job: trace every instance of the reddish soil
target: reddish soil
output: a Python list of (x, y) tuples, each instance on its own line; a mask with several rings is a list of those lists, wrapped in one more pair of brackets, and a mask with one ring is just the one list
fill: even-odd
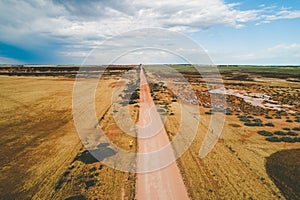
[[(136, 194), (136, 198), (139, 199), (189, 199), (186, 188), (183, 182), (180, 172), (176, 163), (172, 146), (167, 146), (170, 142), (161, 120), (150, 94), (150, 90), (142, 68), (140, 76), (141, 81), (140, 84), (140, 111), (138, 127), (138, 153), (143, 153), (138, 155), (137, 166), (138, 171), (153, 171), (153, 172), (137, 173)], [(171, 164), (161, 169), (158, 167), (161, 165), (166, 165), (166, 162), (171, 160), (175, 161)], [(158, 154), (154, 153), (164, 147), (166, 147), (164, 152)], [(155, 171), (151, 168), (159, 168)]]

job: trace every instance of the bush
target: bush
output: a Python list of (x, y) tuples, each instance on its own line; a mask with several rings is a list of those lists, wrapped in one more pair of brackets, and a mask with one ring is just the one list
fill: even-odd
[(277, 135), (282, 135), (282, 136), (286, 135), (286, 133), (282, 131), (275, 131), (274, 134)]
[(284, 142), (293, 143), (295, 142), (293, 138), (287, 137), (283, 137), (280, 139)]
[(232, 112), (230, 111), (226, 111), (225, 114), (228, 115), (232, 115)]
[(277, 137), (269, 137), (264, 140), (266, 140), (270, 142), (281, 142), (281, 139)]
[(132, 100), (131, 101), (130, 99), (129, 104), (135, 104), (136, 102)]
[(252, 123), (251, 122), (247, 122), (243, 124), (247, 126), (252, 126)]
[(214, 114), (212, 113), (214, 112), (208, 111), (206, 112), (205, 113), (205, 114), (210, 115)]
[(160, 99), (156, 96), (154, 96), (153, 99), (155, 101), (159, 100)]
[(243, 115), (239, 115), (238, 117), (240, 121), (245, 122), (250, 122), (248, 118), (247, 117)]
[(258, 118), (252, 120), (257, 123), (262, 123), (262, 120)]
[(286, 127), (282, 128), (283, 130), (290, 131), (290, 128)]
[(87, 189), (90, 187), (95, 186), (95, 180), (90, 180), (85, 182), (86, 188)]
[(240, 118), (240, 121), (248, 123), (252, 123), (246, 118)]
[(88, 170), (91, 172), (93, 172), (97, 170), (97, 168), (95, 167), (93, 167)]
[(294, 140), (296, 142), (300, 142), (300, 137), (295, 137)]
[(296, 132), (290, 131), (286, 133), (288, 134), (286, 135), (294, 136), (298, 136), (298, 134)]
[(272, 119), (272, 117), (268, 115), (266, 115), (265, 118), (268, 119)]
[(261, 123), (256, 123), (258, 122), (253, 123), (251, 122), (248, 122), (244, 123), (244, 125), (249, 126), (265, 126)]
[(290, 122), (290, 123), (294, 121), (290, 119), (287, 119), (286, 122)]
[(265, 126), (275, 127), (274, 126), (274, 124), (270, 122), (268, 123), (266, 123)]
[(272, 136), (273, 134), (271, 132), (263, 130), (259, 131), (257, 133), (263, 136)]
[(264, 124), (260, 122), (256, 123), (254, 123), (256, 127), (257, 126), (264, 126)]
[(291, 130), (297, 131), (300, 131), (300, 127), (295, 127)]

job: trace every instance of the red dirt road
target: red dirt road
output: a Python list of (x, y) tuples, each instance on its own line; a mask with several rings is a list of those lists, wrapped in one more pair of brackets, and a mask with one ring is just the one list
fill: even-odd
[[(175, 156), (171, 145), (167, 145), (170, 143), (162, 121), (153, 101), (150, 93), (150, 89), (145, 76), (143, 69), (141, 69), (140, 76), (140, 108), (139, 121), (137, 126), (138, 134), (138, 146), (137, 171), (142, 173), (137, 173), (136, 194), (136, 199), (141, 200), (145, 200), (147, 199), (152, 200), (161, 199), (165, 200), (170, 199), (176, 199), (180, 200), (189, 199), (186, 188), (184, 184), (179, 170), (175, 160)], [(157, 150), (163, 150), (158, 153)], [(174, 161), (169, 165), (170, 161)], [(146, 172), (148, 171), (153, 171), (153, 172)], [(153, 169), (158, 169), (154, 171), (153, 170)], [(167, 167), (160, 167), (165, 166)]]

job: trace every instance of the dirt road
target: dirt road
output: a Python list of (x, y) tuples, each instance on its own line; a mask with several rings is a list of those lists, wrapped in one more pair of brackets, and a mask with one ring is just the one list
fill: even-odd
[[(169, 140), (162, 121), (159, 114), (156, 109), (150, 93), (150, 89), (145, 76), (143, 69), (141, 69), (140, 76), (140, 108), (139, 121), (137, 125), (138, 135), (138, 153), (140, 153), (137, 160), (137, 167), (138, 171), (152, 171), (154, 172), (139, 173), (137, 174), (136, 193), (136, 198), (139, 200), (152, 199), (150, 200), (159, 199), (179, 199), (181, 200), (189, 198), (179, 170), (177, 164), (176, 164), (172, 146), (168, 146)], [(171, 164), (167, 166), (166, 163), (171, 160), (175, 161)], [(161, 153), (157, 153), (157, 150), (165, 149)], [(165, 166), (161, 170), (161, 166)], [(151, 169), (159, 169), (155, 171)]]

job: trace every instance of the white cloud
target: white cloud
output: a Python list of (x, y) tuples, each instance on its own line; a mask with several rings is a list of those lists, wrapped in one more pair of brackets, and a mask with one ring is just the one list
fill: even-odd
[[(300, 17), (300, 11), (295, 11), (281, 10), (277, 13), (264, 15), (264, 9), (269, 11), (270, 7), (266, 8), (262, 6), (255, 10), (240, 10), (235, 7), (239, 4), (227, 4), (220, 0), (201, 1), (197, 0), (179, 0), (175, 1), (171, 0), (160, 1), (136, 0), (131, 1), (127, 0), (121, 1), (79, 1), (71, 0), (67, 1), (57, 0), (52, 1), (40, 0), (31, 0), (29, 1), (0, 1), (0, 40), (14, 43), (34, 35), (53, 38), (59, 37), (68, 37), (71, 41), (88, 40), (92, 38), (106, 38), (121, 33), (125, 31), (148, 27), (160, 27), (172, 30), (188, 32), (209, 28), (215, 26), (228, 26), (238, 28), (243, 27), (246, 22), (258, 20), (266, 23), (272, 20), (297, 18)], [(33, 44), (40, 42), (37, 37), (36, 40), (30, 38)]]
[(287, 10), (283, 10), (281, 11), (280, 11), (274, 15), (267, 16), (266, 19), (268, 21), (270, 21), (282, 19), (291, 19), (300, 18), (300, 11), (293, 11)]
[[(257, 9), (247, 10), (241, 10), (237, 8), (238, 4), (227, 4), (222, 0), (212, 0), (208, 1), (200, 0), (167, 0), (163, 1), (157, 0), (129, 0), (117, 1), (113, 0), (99, 1), (95, 0), (87, 1), (67, 0), (29, 0), (27, 1), (0, 1), (0, 41), (29, 49), (37, 46), (48, 47), (49, 44), (58, 44), (65, 47), (59, 54), (67, 56), (79, 56), (84, 55), (84, 51), (97, 45), (107, 38), (135, 29), (151, 27), (159, 27), (181, 32), (192, 32), (210, 28), (216, 26), (226, 26), (236, 28), (241, 28), (249, 22), (254, 21), (258, 24), (265, 23), (269, 23), (274, 20), (300, 18), (300, 11), (294, 11), (283, 9), (276, 11), (276, 7), (271, 7), (261, 6)], [(81, 53), (74, 53), (77, 51)]]
[(259, 11), (253, 10), (240, 11), (234, 8), (235, 4), (226, 4), (220, 0), (201, 1), (195, 0), (183, 0), (173, 1), (169, 0), (163, 1), (148, 1), (144, 0), (126, 1), (119, 2), (115, 1), (92, 1), (88, 2), (74, 1), (56, 1), (33, 0), (20, 2), (10, 1), (0, 1), (0, 16), (1, 22), (0, 27), (1, 31), (1, 40), (12, 42), (33, 34), (52, 36), (64, 36), (76, 39), (83, 38), (85, 39), (93, 37), (109, 37), (122, 32), (134, 29), (148, 27), (161, 27), (175, 30), (186, 31), (190, 31), (209, 28), (213, 26), (220, 25), (236, 27), (240, 27), (242, 23), (256, 19)]
[(221, 52), (223, 53), (211, 52), (210, 54), (215, 62), (219, 64), (225, 63), (240, 64), (273, 64), (271, 63), (278, 64), (297, 64), (297, 66), (300, 62), (300, 44), (279, 44), (272, 47), (261, 50), (254, 53), (241, 53), (239, 54), (235, 52)]
[[(300, 10), (288, 10), (284, 8), (283, 8), (278, 11), (274, 13), (273, 11), (273, 14), (259, 16), (263, 20), (257, 23), (255, 24), (257, 25), (266, 24), (271, 22), (272, 21), (284, 19), (293, 19), (300, 18)], [(269, 7), (264, 9), (266, 10), (266, 11), (270, 9), (277, 9), (273, 7)]]
[[(91, 55), (86, 60), (85, 64), (89, 65), (98, 63), (105, 64), (110, 63), (117, 59), (118, 59), (119, 64), (121, 60), (125, 63), (132, 63), (136, 62), (147, 63), (166, 63), (183, 62), (207, 64), (211, 62), (205, 50), (187, 37), (181, 34), (163, 29), (157, 29), (149, 28), (147, 29), (131, 31), (105, 41), (95, 49), (93, 50)], [(123, 57), (119, 59), (120, 56)]]

